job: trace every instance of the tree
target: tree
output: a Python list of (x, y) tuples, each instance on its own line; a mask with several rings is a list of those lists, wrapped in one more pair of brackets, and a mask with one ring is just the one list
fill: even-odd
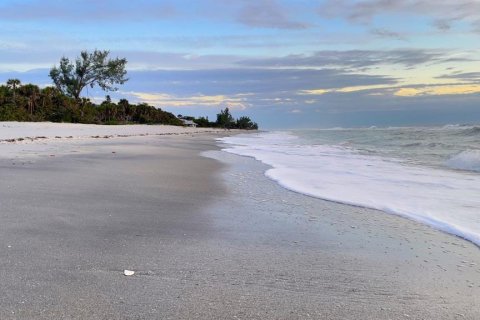
[(254, 129), (254, 130), (258, 129), (258, 125), (254, 122), (252, 122), (250, 118), (246, 116), (243, 116), (236, 120), (236, 128), (241, 129)]
[(130, 105), (128, 100), (126, 99), (120, 99), (118, 103), (119, 111), (121, 112), (122, 120), (125, 124), (127, 122), (127, 118), (130, 113)]
[(9, 88), (5, 85), (1, 85), (0, 88), (0, 105), (2, 105), (6, 104), (8, 100), (7, 98), (9, 94)]
[(28, 112), (29, 112), (31, 116), (34, 112), (37, 106), (37, 102), (39, 98), (40, 94), (40, 90), (38, 86), (32, 84), (28, 84), (21, 87), (20, 92), (27, 100), (27, 106)]
[(21, 81), (18, 79), (11, 79), (7, 80), (7, 84), (6, 82), (8, 88), (12, 89), (13, 93), (13, 102), (15, 106), (16, 104), (16, 89), (21, 85)]
[(221, 110), (219, 114), (217, 114), (217, 119), (216, 124), (221, 127), (225, 128), (229, 128), (234, 124), (234, 120), (230, 112), (228, 107), (224, 109), (226, 110)]
[(208, 117), (201, 117), (193, 120), (197, 125), (199, 127), (210, 127), (214, 126), (214, 123), (210, 123)]
[(83, 50), (78, 58), (76, 58), (75, 63), (71, 62), (68, 58), (64, 57), (61, 58), (59, 66), (54, 66), (50, 71), (50, 76), (58, 89), (63, 93), (78, 100), (83, 89), (87, 86), (93, 87), (97, 84), (103, 91), (116, 91), (118, 88), (114, 85), (123, 84), (129, 79), (125, 77), (127, 72), (125, 68), (127, 61), (125, 58), (108, 59), (109, 51), (104, 51), (96, 50), (92, 53)]

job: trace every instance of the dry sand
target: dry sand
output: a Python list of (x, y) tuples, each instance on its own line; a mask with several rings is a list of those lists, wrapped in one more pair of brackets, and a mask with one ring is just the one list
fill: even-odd
[[(287, 191), (263, 176), (264, 166), (251, 159), (210, 151), (208, 157), (220, 158), (222, 162), (198, 155), (201, 151), (217, 149), (212, 134), (81, 140), (77, 143), (51, 142), (31, 150), (32, 145), (26, 144), (13, 156), (0, 158), (0, 281), (2, 288), (0, 299), (0, 319), (480, 319), (480, 250), (470, 243), (419, 224), (380, 212), (323, 201)], [(126, 269), (135, 271), (134, 276), (123, 276)]]

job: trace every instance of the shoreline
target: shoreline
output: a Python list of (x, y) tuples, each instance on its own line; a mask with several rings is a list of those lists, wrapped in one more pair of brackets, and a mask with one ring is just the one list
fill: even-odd
[[(258, 259), (276, 261), (275, 255), (291, 250), (284, 260), (292, 259), (312, 273), (302, 275), (313, 279), (318, 287), (309, 293), (315, 294), (319, 292), (333, 304), (337, 304), (329, 316), (323, 308), (320, 313), (313, 308), (318, 318), (335, 319), (400, 319), (404, 318), (425, 319), (476, 319), (480, 314), (479, 302), (480, 286), (480, 252), (477, 246), (471, 242), (415, 221), (373, 209), (352, 206), (312, 197), (288, 190), (262, 174), (269, 166), (249, 157), (213, 152), (209, 156), (228, 164), (230, 169), (222, 176), (238, 199), (235, 204), (236, 209), (229, 219), (218, 217), (231, 229), (252, 229), (248, 237), (236, 238), (234, 242), (249, 243), (254, 247), (267, 246), (268, 250), (258, 253)], [(242, 212), (246, 215), (241, 223), (242, 227), (229, 223), (236, 213)], [(298, 270), (287, 263), (291, 275), (298, 275)], [(256, 208), (254, 212), (248, 212), (245, 208)], [(296, 290), (302, 292), (305, 288), (299, 286)], [(302, 298), (311, 301), (311, 297), (307, 295)], [(234, 182), (241, 176), (241, 182)], [(310, 267), (304, 264), (310, 260)], [(235, 238), (226, 234), (226, 238)]]
[[(480, 313), (480, 252), (473, 244), (415, 222), (374, 210), (333, 203), (289, 191), (263, 175), (266, 166), (253, 159), (221, 152), (214, 138), (223, 134), (146, 136), (112, 139), (90, 139), (64, 143), (38, 144), (37, 154), (22, 163), (6, 158), (0, 159), (0, 195), (0, 244), (0, 280), (4, 286), (4, 296), (0, 301), (0, 319), (88, 318), (93, 319), (220, 319), (237, 317), (247, 319), (413, 319), (476, 319)], [(135, 270), (135, 276), (124, 277), (123, 269)]]
[[(289, 190), (321, 199), (349, 205), (378, 210), (428, 225), (438, 230), (457, 236), (478, 246), (480, 245), (479, 222), (476, 218), (480, 204), (476, 197), (480, 190), (480, 180), (475, 171), (460, 171), (440, 164), (446, 162), (439, 157), (454, 158), (460, 153), (450, 150), (432, 151), (432, 163), (422, 160), (423, 154), (416, 154), (414, 150), (403, 150), (391, 155), (384, 153), (377, 147), (365, 147), (366, 155), (359, 146), (344, 147), (339, 144), (325, 142), (309, 145), (307, 133), (294, 133), (287, 131), (254, 136), (228, 137), (220, 140), (224, 143), (224, 151), (235, 154), (252, 157), (269, 166), (265, 173), (268, 177)], [(290, 145), (297, 143), (301, 145), (306, 142), (305, 147)], [(477, 157), (467, 158), (471, 161), (477, 161)], [(461, 151), (462, 155), (469, 155), (468, 151)], [(420, 141), (412, 145), (420, 146)], [(399, 145), (394, 148), (405, 147)], [(404, 156), (410, 154), (410, 158)]]

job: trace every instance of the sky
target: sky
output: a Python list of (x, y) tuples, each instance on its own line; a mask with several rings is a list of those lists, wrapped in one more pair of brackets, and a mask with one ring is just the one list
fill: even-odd
[[(43, 87), (50, 85), (49, 70), (64, 56), (74, 59), (83, 50), (109, 50), (112, 57), (126, 58), (129, 81), (110, 96), (116, 99), (125, 98), (132, 102), (145, 102), (176, 114), (207, 117), (212, 121), (221, 108), (229, 107), (235, 117), (249, 116), (264, 129), (370, 126), (394, 126), (480, 123), (480, 0), (168, 0), (162, 1), (132, 0), (27, 0), (0, 0), (0, 84), (10, 78), (18, 78), (24, 83), (34, 83)], [(95, 101), (101, 101), (107, 93), (94, 88), (86, 90), (81, 94)]]

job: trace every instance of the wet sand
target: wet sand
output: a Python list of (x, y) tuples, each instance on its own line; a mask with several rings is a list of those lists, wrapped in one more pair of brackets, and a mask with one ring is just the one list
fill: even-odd
[[(193, 136), (167, 136), (100, 139), (56, 146), (51, 144), (32, 153), (27, 146), (16, 157), (0, 159), (0, 280), (3, 289), (0, 298), (0, 319), (478, 319), (480, 315), (480, 252), (477, 246), (411, 221), (380, 212), (323, 201), (287, 191), (263, 176), (264, 166), (251, 159), (212, 151), (207, 154), (222, 161), (200, 156), (199, 152), (218, 149), (211, 134)], [(125, 269), (134, 270), (136, 275), (127, 277), (122, 274)]]

